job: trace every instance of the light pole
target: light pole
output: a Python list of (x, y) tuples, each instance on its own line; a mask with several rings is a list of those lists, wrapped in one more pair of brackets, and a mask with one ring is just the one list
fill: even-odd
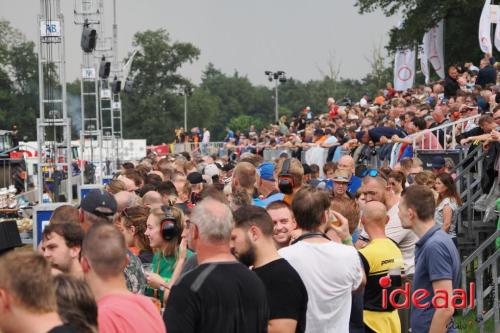
[(191, 93), (191, 88), (188, 86), (180, 86), (178, 89), (178, 95), (184, 97), (184, 129), (187, 133), (187, 98)]
[(267, 76), (269, 81), (272, 82), (274, 79), (275, 85), (275, 119), (277, 123), (279, 119), (279, 115), (278, 88), (278, 82), (283, 83), (287, 81), (286, 74), (284, 71), (278, 71), (274, 72), (270, 71), (265, 71), (265, 75)]

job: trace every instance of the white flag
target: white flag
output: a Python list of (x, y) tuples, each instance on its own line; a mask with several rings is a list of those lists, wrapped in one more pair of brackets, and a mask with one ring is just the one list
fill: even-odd
[(415, 51), (411, 49), (404, 49), (396, 52), (395, 58), (394, 73), (394, 87), (396, 91), (405, 91), (413, 86), (415, 75)]
[(425, 34), (423, 39), (424, 51), (429, 61), (436, 72), (441, 79), (445, 79), (444, 56), (443, 33), (444, 22), (442, 19), (437, 26), (433, 28)]
[(423, 45), (420, 45), (418, 49), (419, 50), (418, 55), (418, 57), (420, 61), (420, 65), (422, 73), (425, 77), (425, 83), (428, 84), (430, 80), (429, 79), (429, 73), (428, 60), (426, 55), (425, 50)]
[(500, 10), (497, 10), (496, 25), (495, 35), (494, 40), (495, 47), (500, 51)]
[(487, 53), (492, 53), (491, 30), (491, 17), (490, 19), (491, 13), (490, 4), (491, 0), (486, 0), (481, 14), (479, 26), (479, 41), (482, 52)]

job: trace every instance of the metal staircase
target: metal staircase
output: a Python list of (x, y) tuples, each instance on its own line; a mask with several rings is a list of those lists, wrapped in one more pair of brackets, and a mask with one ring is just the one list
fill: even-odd
[[(470, 312), (474, 310), (478, 328), (480, 332), (491, 332), (491, 326), (486, 327), (487, 321), (493, 321), (494, 332), (500, 332), (500, 312), (499, 293), (500, 277), (499, 273), (500, 255), (500, 250), (495, 243), (500, 236), (500, 230), (496, 230), (498, 221), (487, 217), (485, 213), (476, 210), (475, 205), (482, 194), (481, 181), (484, 171), (482, 165), (486, 155), (483, 150), (481, 144), (470, 152), (466, 156), (455, 168), (458, 175), (455, 181), (463, 203), (459, 210), (458, 231), (458, 240), (460, 252), (462, 259), (462, 290), (468, 290), (471, 282), (475, 284), (475, 309), (465, 308), (461, 315), (466, 316)], [(500, 200), (497, 200), (497, 211), (500, 210)]]

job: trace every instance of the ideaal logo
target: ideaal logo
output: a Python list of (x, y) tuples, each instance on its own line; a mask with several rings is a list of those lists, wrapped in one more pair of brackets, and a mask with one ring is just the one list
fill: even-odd
[[(433, 308), (445, 308), (449, 307), (449, 296), (447, 291), (443, 289), (437, 289), (430, 301), (427, 300), (431, 293), (425, 289), (417, 289), (410, 293), (410, 285), (408, 282), (404, 284), (404, 288), (398, 288), (393, 290), (389, 293), (388, 289), (392, 284), (390, 276), (385, 276), (379, 279), (379, 283), (382, 288), (382, 308), (387, 309), (388, 305), (389, 304), (396, 309), (410, 308), (410, 301), (414, 307), (422, 309), (427, 308), (432, 305)], [(475, 285), (472, 281), (469, 285), (469, 290), (457, 289), (452, 290), (453, 295), (450, 300), (452, 307), (456, 309), (463, 309), (468, 307), (472, 309), (475, 308), (475, 301), (474, 297), (475, 293)], [(400, 295), (404, 298), (404, 302), (399, 302), (395, 299)], [(466, 303), (468, 298), (469, 304)]]

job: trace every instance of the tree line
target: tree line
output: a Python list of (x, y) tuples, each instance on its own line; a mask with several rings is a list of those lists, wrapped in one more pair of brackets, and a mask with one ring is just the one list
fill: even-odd
[[(252, 84), (248, 78), (238, 72), (224, 73), (213, 64), (208, 64), (202, 74), (201, 84), (195, 85), (179, 73), (181, 66), (198, 60), (201, 50), (191, 43), (174, 41), (165, 29), (136, 32), (132, 44), (140, 49), (132, 64), (130, 77), (133, 81), (133, 91), (126, 94), (122, 92), (123, 118), (123, 133), (125, 138), (146, 138), (149, 145), (173, 142), (175, 129), (184, 125), (184, 97), (177, 95), (178, 86), (188, 87), (188, 130), (193, 127), (207, 128), (211, 130), (213, 140), (219, 140), (225, 136), (224, 130), (227, 125), (234, 130), (247, 130), (252, 124), (260, 128), (274, 122), (274, 87)], [(279, 85), (279, 114), (289, 116), (297, 114), (308, 105), (314, 113), (327, 112), (326, 99), (333, 96), (337, 101), (347, 97), (354, 101), (358, 100), (365, 92), (372, 96), (388, 82), (392, 82), (392, 67), (385, 59), (400, 45), (416, 45), (427, 28), (445, 16), (445, 51), (446, 63), (456, 63), (480, 59), (477, 44), (477, 22), (468, 18), (472, 14), (479, 16), (481, 3), (471, 0), (458, 1), (452, 0), (434, 1), (358, 0), (356, 4), (362, 14), (381, 8), (388, 16), (402, 10), (406, 20), (401, 30), (391, 30), (389, 43), (386, 47), (389, 53), (383, 52), (381, 47), (374, 47), (372, 56), (367, 59), (371, 66), (370, 72), (360, 80), (341, 78), (335, 63), (331, 62), (321, 79), (304, 82), (293, 78)], [(6, 20), (0, 19), (0, 28), (4, 33), (0, 35), (0, 129), (9, 129), (13, 124), (17, 124), (21, 137), (26, 136), (28, 140), (36, 139), (36, 119), (39, 113), (38, 98), (38, 69), (35, 43), (28, 40)], [(80, 109), (80, 81), (67, 82), (68, 102), (68, 114), (72, 118), (74, 139), (79, 137)]]

